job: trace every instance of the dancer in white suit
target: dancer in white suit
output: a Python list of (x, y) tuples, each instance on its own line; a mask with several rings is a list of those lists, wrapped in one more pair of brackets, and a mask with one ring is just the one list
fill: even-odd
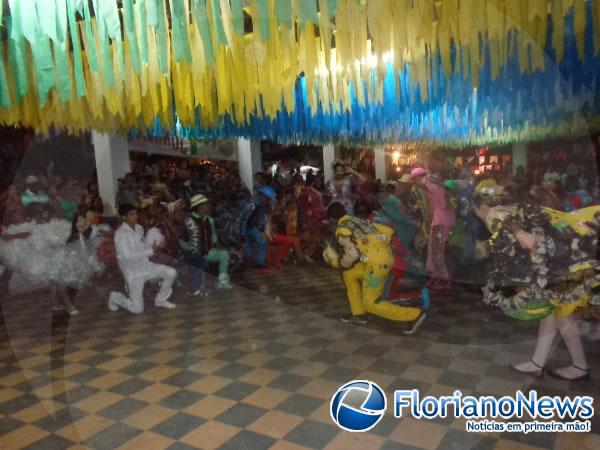
[(177, 306), (168, 300), (172, 293), (172, 286), (177, 274), (175, 268), (151, 262), (149, 258), (161, 248), (158, 244), (149, 249), (144, 240), (144, 228), (138, 224), (138, 211), (133, 205), (120, 205), (119, 212), (123, 222), (115, 234), (115, 243), (118, 263), (126, 282), (129, 298), (118, 292), (111, 292), (109, 300), (109, 309), (116, 312), (120, 307), (134, 314), (141, 314), (144, 309), (144, 303), (143, 296), (144, 286), (147, 281), (160, 280), (160, 289), (155, 299), (155, 306), (172, 309)]

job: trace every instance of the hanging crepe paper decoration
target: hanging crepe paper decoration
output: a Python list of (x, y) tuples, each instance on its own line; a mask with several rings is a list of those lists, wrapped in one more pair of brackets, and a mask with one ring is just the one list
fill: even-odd
[[(167, 132), (177, 136), (218, 139), (239, 136), (282, 141), (343, 142), (424, 142), (449, 146), (498, 144), (600, 131), (600, 0), (294, 0), (29, 0), (10, 0), (0, 24), (7, 39), (0, 48), (0, 124), (28, 126), (40, 132), (55, 124), (74, 133), (88, 129), (156, 135)], [(244, 13), (251, 15), (253, 32), (245, 35)]]

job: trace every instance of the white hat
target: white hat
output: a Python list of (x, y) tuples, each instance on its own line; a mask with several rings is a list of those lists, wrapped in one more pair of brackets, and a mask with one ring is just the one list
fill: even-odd
[(207, 197), (205, 195), (201, 194), (197, 194), (192, 197), (190, 201), (190, 208), (194, 208), (209, 201)]
[(38, 177), (34, 175), (30, 175), (26, 178), (25, 183), (28, 184), (35, 184), (40, 182)]

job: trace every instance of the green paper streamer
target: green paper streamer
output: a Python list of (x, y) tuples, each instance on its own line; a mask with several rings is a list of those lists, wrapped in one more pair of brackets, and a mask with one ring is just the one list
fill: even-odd
[(152, 27), (156, 27), (159, 22), (159, 16), (157, 0), (145, 0), (145, 4), (146, 16), (147, 26)]
[(290, 30), (292, 28), (293, 24), (292, 4), (291, 0), (278, 0), (275, 5), (276, 7), (276, 15), (278, 24), (287, 26)]
[(317, 6), (315, 0), (303, 0), (296, 2), (296, 5), (300, 23), (302, 29), (304, 29), (306, 22), (312, 22), (318, 25), (319, 21), (318, 20)]
[(115, 81), (113, 67), (113, 62), (111, 56), (110, 45), (109, 40), (106, 35), (100, 35), (101, 43), (102, 56), (104, 61), (104, 76), (106, 82), (109, 87), (114, 88), (115, 86)]
[(66, 8), (66, 1), (59, 1), (55, 3), (56, 11), (56, 16), (57, 20), (56, 25), (56, 35), (57, 37), (56, 42), (64, 46), (66, 45), (67, 34), (68, 28), (68, 22)]
[(100, 9), (100, 14), (104, 22), (106, 28), (106, 32), (111, 39), (122, 40), (121, 31), (121, 27), (117, 4), (115, 0), (102, 0), (100, 4), (103, 6)]
[(268, 21), (269, 17), (267, 0), (256, 0), (257, 11), (256, 9), (255, 13), (259, 16), (255, 18), (259, 21), (260, 29), (260, 34), (262, 41), (266, 41), (269, 37), (269, 26)]
[(11, 14), (18, 26), (15, 30), (20, 36), (24, 36), (29, 42), (34, 42), (37, 38), (37, 22), (38, 16), (35, 8), (31, 11), (23, 11), (25, 4), (20, 0), (10, 0), (9, 3)]
[(54, 71), (54, 63), (50, 43), (50, 39), (39, 30), (37, 40), (33, 43), (31, 43), (31, 47), (35, 68), (37, 92), (40, 105), (44, 105), (47, 101), (50, 90), (56, 85), (56, 81)]
[(87, 39), (90, 45), (88, 57), (89, 65), (93, 71), (98, 71), (99, 67), (98, 65), (96, 47), (96, 43), (92, 28), (91, 21), (91, 15), (88, 2), (84, 0), (83, 4), (85, 24)]
[[(141, 61), (141, 64), (146, 65), (148, 64), (148, 42), (146, 14), (145, 4), (145, 0), (138, 0), (134, 6), (136, 17), (136, 24), (139, 18), (140, 38), (140, 45), (139, 49)], [(135, 36), (137, 42), (137, 33)]]
[(76, 4), (74, 4), (74, 0), (66, 0), (68, 22), (70, 31), (71, 40), (73, 51), (74, 72), (77, 92), (77, 95), (80, 97), (85, 95), (86, 88), (82, 62), (81, 49), (80, 42), (75, 13), (76, 9)]
[[(5, 108), (12, 108), (12, 103), (10, 95), (10, 90), (8, 84), (8, 80), (6, 76), (5, 68), (4, 63), (4, 45), (0, 45), (0, 107)], [(1, 1), (0, 4), (0, 18), (2, 11)]]
[(164, 74), (168, 74), (168, 51), (169, 35), (168, 33), (165, 12), (164, 0), (158, 0), (157, 6), (159, 10), (158, 13), (158, 18), (157, 33), (156, 33), (158, 52), (158, 59), (160, 71)]
[(339, 5), (339, 0), (327, 0), (328, 2), (328, 11), (329, 17), (334, 17), (337, 11), (337, 9)]
[(67, 49), (59, 45), (54, 44), (54, 51), (56, 70), (58, 81), (58, 89), (59, 97), (62, 102), (68, 102), (71, 98), (71, 82), (70, 65), (69, 65)]
[(210, 34), (206, 6), (204, 0), (193, 0), (192, 12), (196, 28), (202, 40), (202, 41), (206, 63), (209, 64), (214, 61), (214, 55), (212, 47), (212, 40)]
[(54, 2), (56, 20), (56, 41), (54, 41), (54, 51), (57, 77), (58, 79), (58, 87), (59, 97), (62, 102), (68, 102), (71, 98), (71, 85), (72, 81), (71, 70), (71, 66), (69, 62), (69, 50), (66, 44), (67, 26), (68, 28), (66, 9), (66, 2), (62, 1)]
[(244, 24), (243, 9), (242, 0), (230, 0), (231, 7), (232, 13), (232, 19), (234, 31), (238, 34), (244, 36)]
[(20, 26), (19, 21), (14, 17), (7, 17), (7, 23), (11, 37), (9, 41), (9, 53), (10, 61), (9, 68), (13, 68), (15, 74), (16, 88), (17, 86), (16, 98), (17, 104), (27, 95), (29, 88), (29, 84), (27, 74), (27, 69), (28, 65), (26, 61), (24, 43), (23, 37), (20, 31)]
[(191, 53), (187, 29), (187, 20), (184, 2), (186, 0), (170, 0), (172, 29), (172, 43), (176, 62), (185, 61), (191, 64)]
[(140, 55), (138, 47), (138, 43), (135, 31), (135, 24), (133, 6), (133, 0), (123, 0), (123, 15), (126, 39), (129, 46), (131, 61), (135, 73), (139, 75), (141, 71), (140, 60)]
[(217, 40), (219, 44), (223, 44), (227, 45), (227, 40), (222, 22), (220, 4), (219, 0), (212, 0), (212, 9), (213, 21), (215, 25)]
[[(97, 27), (98, 32), (101, 37), (106, 35), (106, 31), (103, 18), (102, 16), (102, 12), (98, 5), (98, 0), (92, 0), (94, 12), (95, 12), (95, 16)], [(100, 0), (101, 2), (104, 0)]]
[(54, 0), (36, 0), (37, 14), (40, 19), (38, 23), (43, 34), (49, 37), (53, 42), (57, 42), (57, 20), (56, 14), (57, 6)]

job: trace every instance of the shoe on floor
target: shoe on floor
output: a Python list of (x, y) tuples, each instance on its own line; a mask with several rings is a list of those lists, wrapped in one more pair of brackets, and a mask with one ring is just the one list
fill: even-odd
[(189, 296), (194, 297), (205, 297), (209, 295), (209, 292), (203, 289), (199, 289), (195, 291), (188, 293)]
[(233, 287), (230, 283), (230, 279), (229, 274), (225, 273), (223, 273), (219, 275), (217, 289), (232, 289)]
[(109, 296), (108, 306), (109, 310), (114, 312), (118, 311), (119, 307), (115, 302), (114, 304), (114, 298), (119, 294), (115, 292), (111, 292)]
[(165, 302), (157, 303), (156, 306), (158, 307), (168, 309), (175, 309), (177, 305), (168, 301), (163, 301)]
[(366, 315), (354, 316), (356, 315), (351, 315), (340, 318), (342, 319), (340, 320), (345, 323), (359, 325), (366, 325), (367, 323), (367, 319)]

